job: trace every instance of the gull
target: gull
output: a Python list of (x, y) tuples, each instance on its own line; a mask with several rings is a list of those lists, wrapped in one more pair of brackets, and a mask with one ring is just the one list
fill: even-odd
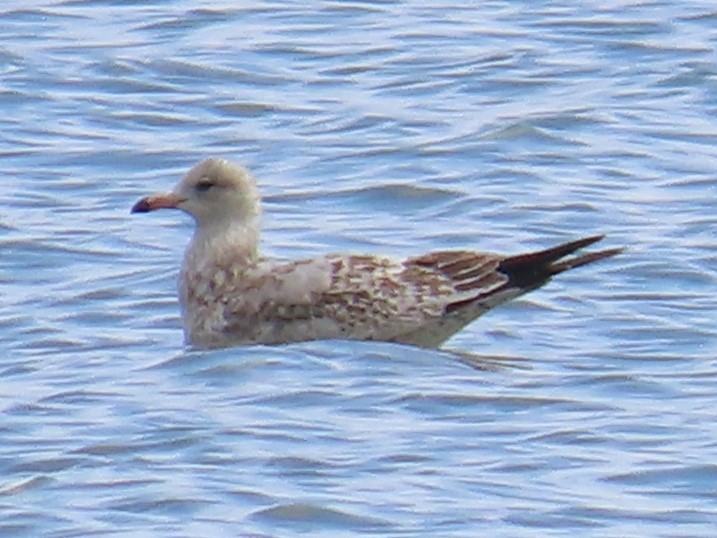
[(222, 347), (246, 344), (280, 344), (310, 340), (337, 339), (395, 342), (434, 349), (488, 310), (546, 284), (554, 275), (619, 254), (621, 247), (570, 256), (577, 251), (602, 239), (602, 235), (587, 237), (539, 251), (509, 256), (463, 250), (440, 250), (402, 259), (370, 254), (329, 254), (309, 259), (278, 261), (262, 257), (259, 251), (261, 198), (255, 181), (247, 169), (226, 159), (207, 158), (190, 169), (171, 192), (142, 197), (132, 208), (132, 213), (144, 213), (162, 209), (179, 209), (195, 220), (195, 231), (185, 253), (178, 288), (186, 344), (198, 348)]

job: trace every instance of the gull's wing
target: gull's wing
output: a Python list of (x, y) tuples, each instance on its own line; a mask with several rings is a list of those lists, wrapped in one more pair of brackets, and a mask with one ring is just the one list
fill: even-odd
[(430, 322), (425, 326), (400, 336), (397, 341), (430, 347), (437, 346), (475, 319), (496, 306), (544, 285), (555, 275), (574, 268), (610, 257), (622, 252), (621, 248), (610, 249), (569, 257), (572, 253), (603, 239), (601, 235), (569, 242), (544, 250), (513, 256), (504, 256), (471, 252), (436, 252), (410, 259), (410, 263), (429, 268), (444, 275), (450, 282), (455, 292), (444, 306), (444, 315), (436, 322)]
[(331, 255), (316, 259), (259, 266), (253, 276), (249, 274), (225, 309), (225, 333), (228, 339), (245, 342), (272, 343), (331, 338), (395, 341), (430, 346), (438, 345), (468, 323), (495, 306), (542, 285), (558, 273), (617, 254), (622, 249), (610, 249), (568, 258), (570, 254), (601, 239), (597, 236), (559, 245), (547, 250), (514, 256), (504, 256), (466, 251), (440, 251), (399, 261), (377, 256)]
[(428, 318), (440, 317), (445, 309), (441, 298), (456, 294), (448, 278), (432, 269), (406, 265), (407, 263), (380, 256), (330, 255), (320, 258), (277, 264), (262, 264), (246, 276), (225, 307), (225, 335), (232, 340), (261, 343), (276, 343), (305, 340), (338, 338), (342, 339), (391, 340), (393, 336), (417, 328)]

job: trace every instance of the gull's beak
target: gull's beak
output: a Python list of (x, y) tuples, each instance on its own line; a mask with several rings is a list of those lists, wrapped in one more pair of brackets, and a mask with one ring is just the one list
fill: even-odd
[(179, 204), (186, 200), (173, 193), (162, 193), (145, 197), (137, 201), (131, 209), (131, 213), (144, 213), (160, 209), (177, 209)]

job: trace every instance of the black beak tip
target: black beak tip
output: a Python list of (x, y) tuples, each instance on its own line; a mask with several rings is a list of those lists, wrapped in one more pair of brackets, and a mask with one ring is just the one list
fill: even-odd
[(148, 213), (151, 209), (150, 205), (147, 199), (143, 198), (134, 204), (131, 209), (131, 214), (138, 213)]

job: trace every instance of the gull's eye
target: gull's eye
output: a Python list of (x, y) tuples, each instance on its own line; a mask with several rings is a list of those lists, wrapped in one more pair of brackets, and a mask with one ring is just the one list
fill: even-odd
[(205, 192), (211, 189), (214, 185), (214, 184), (211, 180), (207, 178), (202, 178), (204, 179), (199, 180), (195, 186), (195, 189), (199, 192)]

